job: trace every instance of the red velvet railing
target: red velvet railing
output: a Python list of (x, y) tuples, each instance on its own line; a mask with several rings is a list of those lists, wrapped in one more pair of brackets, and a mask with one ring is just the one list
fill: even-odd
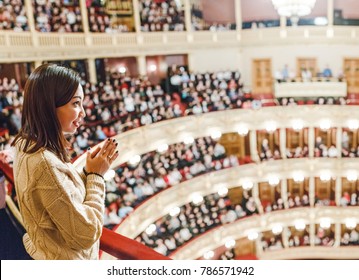
[(0, 160), (0, 169), (4, 174), (7, 180), (12, 184), (14, 183), (13, 173), (12, 171), (12, 167)]
[[(110, 230), (104, 227), (102, 233), (100, 241), (100, 249), (118, 259), (133, 260), (171, 260), (171, 258), (162, 255), (142, 244), (136, 241), (121, 235)], [(8, 180), (13, 186), (14, 182), (12, 167), (6, 163), (0, 160), (0, 169), (5, 175)]]
[(170, 260), (172, 259), (161, 254), (138, 242), (114, 232), (104, 227), (101, 238), (100, 249), (109, 254), (119, 259), (132, 260)]

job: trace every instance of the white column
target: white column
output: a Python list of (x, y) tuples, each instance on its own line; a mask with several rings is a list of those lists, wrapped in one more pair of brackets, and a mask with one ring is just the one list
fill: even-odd
[(255, 241), (256, 251), (256, 255), (260, 257), (263, 252), (262, 242), (261, 241), (262, 237), (262, 233), (260, 232), (258, 233), (258, 237)]
[(315, 202), (315, 179), (312, 175), (309, 179), (309, 196), (310, 206), (313, 207)]
[(189, 72), (194, 72), (198, 71), (196, 67), (194, 66), (196, 65), (195, 61), (195, 57), (192, 52), (188, 52), (190, 53), (187, 53), (187, 60)]
[(26, 15), (27, 17), (29, 29), (30, 32), (34, 32), (36, 31), (35, 26), (35, 22), (34, 15), (35, 15), (32, 4), (32, 0), (24, 0), (25, 7), (26, 11)]
[(185, 29), (187, 32), (191, 32), (194, 30), (192, 30), (191, 13), (191, 7), (190, 0), (185, 0), (184, 3), (184, 7), (185, 25)]
[(310, 242), (310, 246), (314, 246), (315, 244), (315, 224), (316, 223), (312, 222), (311, 221), (309, 230)]
[(281, 182), (281, 196), (283, 200), (284, 206), (287, 210), (289, 208), (288, 201), (287, 193), (288, 193), (287, 179), (282, 179)]
[(88, 34), (90, 32), (88, 20), (88, 13), (86, 5), (86, 0), (80, 0), (79, 5), (80, 3), (80, 7), (82, 19), (82, 27), (85, 34)]
[(328, 23), (328, 27), (329, 27), (333, 26), (334, 18), (334, 0), (327, 0), (327, 13)]
[(263, 214), (264, 212), (263, 207), (259, 198), (259, 186), (257, 182), (256, 182), (253, 184), (252, 195), (255, 201), (255, 203), (257, 207), (259, 214)]
[(242, 29), (242, 15), (241, 4), (241, 0), (234, 0), (235, 4), (235, 16), (236, 26), (236, 30), (239, 31)]
[(287, 24), (287, 18), (285, 16), (281, 16), (280, 19), (280, 27), (281, 29), (285, 29)]
[(280, 140), (279, 138), (280, 144), (280, 150), (281, 156), (283, 159), (287, 158), (286, 155), (286, 128), (280, 128)]
[(147, 76), (146, 59), (144, 55), (139, 55), (141, 56), (137, 56), (137, 60), (138, 68), (140, 76)]
[(288, 232), (290, 231), (288, 227), (284, 227), (283, 229), (282, 236), (282, 240), (284, 248), (288, 248), (289, 246), (288, 238), (289, 240)]
[(340, 127), (338, 127), (336, 133), (336, 147), (338, 154), (338, 156), (336, 157), (341, 158), (342, 156), (342, 128)]
[(88, 58), (87, 60), (88, 68), (89, 78), (90, 82), (96, 84), (97, 82), (97, 74), (95, 62), (95, 59), (91, 58)]
[(255, 130), (251, 130), (250, 133), (250, 151), (251, 157), (253, 161), (258, 162), (260, 161), (258, 154), (257, 145), (257, 137), (256, 132)]
[(39, 46), (39, 42), (38, 33), (36, 30), (35, 25), (36, 24), (34, 16), (35, 15), (32, 3), (32, 0), (24, 0), (25, 7), (29, 30), (31, 34), (31, 36), (33, 47), (37, 47)]
[(336, 179), (335, 196), (335, 202), (338, 207), (340, 205), (340, 201), (342, 190), (342, 177), (340, 176), (339, 175)]
[(135, 26), (136, 33), (139, 33), (141, 30), (141, 26), (140, 13), (140, 9), (138, 0), (134, 0), (132, 1), (133, 5), (133, 10)]
[(315, 144), (314, 146), (315, 140), (315, 138), (314, 127), (309, 127), (308, 132), (308, 148), (309, 158), (313, 158), (314, 156), (314, 150)]
[(338, 247), (340, 246), (341, 236), (341, 225), (340, 223), (336, 223), (335, 226), (335, 236), (334, 247)]

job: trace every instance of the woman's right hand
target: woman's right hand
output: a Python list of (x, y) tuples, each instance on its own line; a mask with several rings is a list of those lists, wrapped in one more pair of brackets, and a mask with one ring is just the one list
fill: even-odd
[(118, 145), (117, 140), (108, 138), (102, 146), (102, 147), (98, 146), (94, 151), (88, 150), (87, 153), (86, 164), (85, 169), (87, 173), (96, 173), (102, 176), (108, 171), (112, 163), (118, 156), (118, 151), (115, 149)]

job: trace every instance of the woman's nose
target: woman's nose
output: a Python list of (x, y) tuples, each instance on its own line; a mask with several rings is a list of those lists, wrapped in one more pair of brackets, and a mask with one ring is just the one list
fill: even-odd
[(83, 106), (82, 109), (80, 113), (81, 115), (82, 113), (82, 117), (85, 117), (86, 115), (86, 113)]

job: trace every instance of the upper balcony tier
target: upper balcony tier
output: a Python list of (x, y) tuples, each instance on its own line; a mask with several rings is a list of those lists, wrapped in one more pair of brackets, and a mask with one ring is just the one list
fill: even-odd
[[(222, 134), (232, 132), (236, 132), (242, 127), (246, 127), (249, 131), (266, 130), (268, 125), (276, 129), (287, 128), (292, 128), (294, 120), (300, 120), (303, 127), (313, 129), (316, 127), (321, 127), (321, 122), (325, 120), (330, 122), (331, 127), (342, 128), (348, 127), (351, 122), (359, 119), (359, 111), (357, 106), (346, 106), (344, 111), (343, 106), (333, 105), (327, 105), (323, 111), (323, 106), (317, 105), (304, 105), (302, 106), (272, 107), (265, 107), (258, 110), (250, 109), (238, 109), (214, 112), (200, 115), (195, 115), (164, 121), (134, 129), (116, 136), (119, 145), (120, 155), (113, 164), (113, 167), (118, 166), (130, 160), (133, 156), (143, 154), (149, 151), (153, 151), (164, 144), (168, 145), (184, 141), (189, 135), (194, 139), (201, 137), (208, 136), (218, 132)], [(85, 155), (81, 155), (74, 163), (75, 167), (81, 170), (85, 163)], [(250, 146), (255, 150), (256, 144)], [(251, 154), (255, 154), (252, 150)]]
[(163, 54), (188, 53), (194, 50), (203, 49), (220, 49), (224, 47), (240, 48), (260, 46), (279, 46), (305, 44), (340, 44), (355, 45), (359, 43), (359, 27), (332, 26), (330, 27), (301, 26), (294, 28), (279, 27), (258, 29), (250, 29), (234, 31), (156, 32), (142, 33), (144, 32), (111, 34), (91, 33), (49, 33), (0, 31), (0, 62), (11, 62), (38, 61), (62, 59), (79, 59), (103, 57), (116, 57)]

